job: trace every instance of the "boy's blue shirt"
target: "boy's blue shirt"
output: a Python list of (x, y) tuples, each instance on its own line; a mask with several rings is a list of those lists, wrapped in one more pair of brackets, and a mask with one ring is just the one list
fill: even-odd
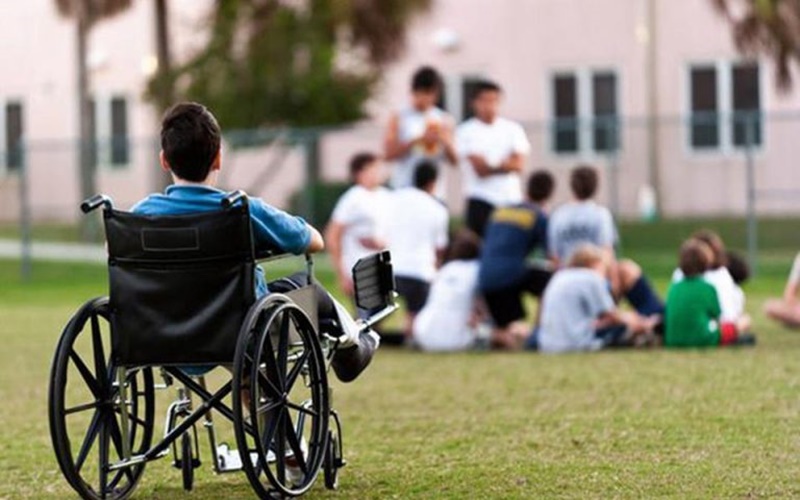
[[(291, 215), (268, 204), (258, 198), (249, 198), (249, 208), (256, 248), (276, 247), (293, 254), (302, 254), (310, 244), (311, 234), (304, 220), (300, 217)], [(221, 210), (221, 201), (227, 193), (216, 188), (199, 185), (171, 185), (162, 193), (151, 194), (133, 206), (131, 212), (143, 215), (180, 215)], [(259, 267), (256, 274), (256, 294), (259, 298), (268, 292), (263, 270)]]

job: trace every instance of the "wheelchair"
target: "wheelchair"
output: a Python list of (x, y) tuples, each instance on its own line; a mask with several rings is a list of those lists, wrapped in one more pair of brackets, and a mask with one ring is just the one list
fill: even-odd
[[(147, 463), (173, 454), (173, 465), (181, 470), (185, 490), (192, 489), (194, 469), (201, 464), (197, 426), (207, 429), (213, 469), (217, 474), (243, 470), (259, 498), (297, 497), (308, 491), (321, 473), (327, 489), (337, 488), (339, 470), (344, 464), (341, 423), (332, 403), (328, 374), (337, 339), (318, 331), (313, 259), (305, 255), (307, 282), (285, 293), (270, 293), (256, 300), (254, 283), (257, 264), (286, 257), (276, 251), (255, 252), (247, 196), (239, 190), (225, 196), (219, 211), (191, 215), (145, 216), (115, 210), (109, 197), (98, 195), (81, 204), (84, 214), (102, 207), (108, 252), (109, 296), (87, 301), (71, 318), (60, 336), (51, 369), (48, 398), (49, 426), (53, 447), (63, 476), (80, 496), (87, 499), (125, 499), (133, 493)], [(357, 306), (367, 312), (367, 327), (396, 310), (390, 255), (384, 252), (360, 260), (353, 270)], [(177, 399), (167, 408), (163, 438), (155, 439), (155, 390), (177, 386)], [(237, 450), (217, 442), (213, 413), (232, 422)], [(212, 393), (204, 374), (220, 364), (231, 371), (231, 379)]]

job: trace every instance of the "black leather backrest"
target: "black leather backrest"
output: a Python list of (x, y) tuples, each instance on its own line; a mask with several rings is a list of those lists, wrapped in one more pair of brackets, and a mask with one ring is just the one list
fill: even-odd
[(391, 256), (388, 250), (359, 259), (352, 270), (356, 303), (359, 308), (370, 314), (377, 312), (394, 302), (393, 293), (395, 287)]
[(112, 339), (114, 358), (121, 365), (164, 365), (232, 362), (238, 332), (248, 308), (254, 301), (254, 258), (249, 214), (245, 205), (224, 210), (191, 215), (169, 216), (146, 216), (106, 209), (104, 216), (108, 248)]

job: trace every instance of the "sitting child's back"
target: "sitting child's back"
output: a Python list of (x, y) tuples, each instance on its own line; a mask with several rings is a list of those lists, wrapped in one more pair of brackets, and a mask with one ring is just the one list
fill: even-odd
[(666, 304), (665, 334), (664, 342), (667, 347), (693, 347), (714, 346), (720, 344), (720, 329), (719, 318), (721, 313), (719, 301), (714, 287), (702, 278), (711, 260), (709, 249), (696, 240), (690, 240), (681, 247), (680, 256), (680, 268), (684, 275), (684, 279), (672, 285), (668, 293)]

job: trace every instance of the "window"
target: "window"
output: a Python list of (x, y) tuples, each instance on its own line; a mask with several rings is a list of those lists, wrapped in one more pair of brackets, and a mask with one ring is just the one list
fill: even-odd
[(577, 86), (577, 78), (573, 75), (557, 75), (553, 80), (553, 141), (552, 149), (558, 153), (574, 153), (578, 151), (579, 145), (578, 103)]
[(18, 170), (22, 167), (23, 161), (23, 146), (22, 142), (23, 136), (23, 105), (19, 102), (8, 102), (5, 107), (5, 147), (6, 155), (5, 166), (10, 171)]
[(618, 137), (617, 92), (616, 74), (609, 72), (599, 72), (592, 76), (593, 131), (592, 129), (594, 150), (605, 152), (616, 150), (618, 146)]
[(689, 135), (689, 144), (693, 150), (727, 150), (747, 147), (749, 141), (754, 146), (761, 146), (763, 137), (763, 124), (761, 114), (760, 70), (757, 63), (721, 64), (696, 65), (690, 68), (689, 97), (690, 116)]
[(691, 146), (697, 149), (719, 147), (719, 126), (717, 76), (717, 71), (715, 67), (691, 68)]
[(558, 154), (577, 154), (587, 150), (597, 153), (606, 153), (618, 150), (620, 146), (618, 88), (618, 78), (616, 72), (608, 70), (600, 71), (579, 71), (554, 74), (551, 83), (552, 112), (551, 135), (551, 149)]
[(126, 98), (122, 96), (101, 97), (95, 96), (89, 99), (90, 134), (91, 146), (90, 161), (95, 167), (100, 166), (115, 168), (123, 168), (129, 164), (131, 155), (128, 116), (128, 103)]
[(123, 166), (128, 164), (129, 160), (129, 145), (127, 115), (127, 102), (124, 98), (114, 97), (111, 101), (111, 138), (111, 165), (116, 166)]
[(752, 145), (761, 145), (761, 131), (759, 69), (758, 64), (739, 64), (732, 67), (732, 98), (731, 107), (733, 111), (733, 134), (732, 141), (735, 147), (746, 147), (750, 141)]

